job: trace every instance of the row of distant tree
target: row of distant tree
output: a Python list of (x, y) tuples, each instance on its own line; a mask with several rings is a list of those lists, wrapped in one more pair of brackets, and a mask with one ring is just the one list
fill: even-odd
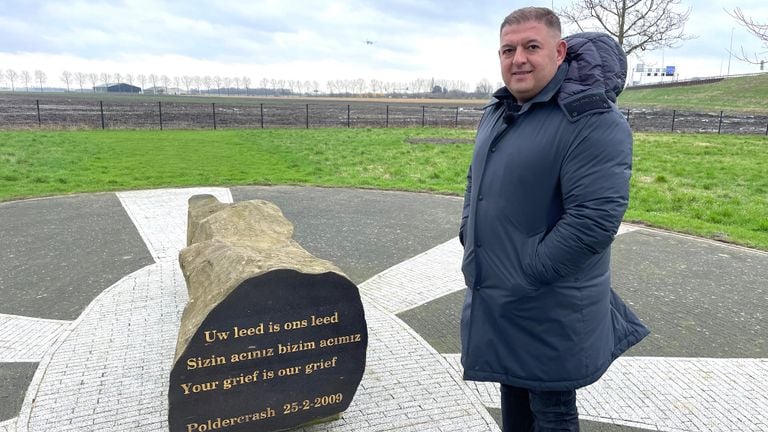
[[(332, 95), (393, 94), (421, 95), (438, 94), (442, 96), (456, 96), (481, 95), (486, 96), (494, 90), (494, 86), (486, 79), (480, 80), (472, 90), (466, 82), (458, 80), (418, 79), (408, 82), (394, 82), (378, 80), (348, 79), (328, 80), (323, 89), (317, 80), (295, 80), (263, 78), (256, 83), (250, 77), (208, 76), (173, 76), (153, 74), (74, 72), (64, 70), (59, 77), (60, 82), (64, 84), (67, 91), (96, 92), (97, 87), (117, 83), (126, 83), (138, 87), (146, 93), (185, 94), (213, 94), (226, 95), (257, 94), (257, 89), (269, 95), (308, 95), (328, 94)], [(33, 74), (26, 70), (18, 71), (9, 69), (4, 71), (0, 69), (0, 83), (5, 82), (12, 91), (43, 91), (47, 82), (47, 74), (41, 70), (35, 70)]]

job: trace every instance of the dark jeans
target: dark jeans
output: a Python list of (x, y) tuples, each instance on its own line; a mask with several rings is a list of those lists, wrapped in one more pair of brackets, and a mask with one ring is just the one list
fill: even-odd
[(576, 390), (566, 391), (536, 391), (501, 384), (501, 403), (503, 432), (579, 432), (578, 414), (576, 404)]

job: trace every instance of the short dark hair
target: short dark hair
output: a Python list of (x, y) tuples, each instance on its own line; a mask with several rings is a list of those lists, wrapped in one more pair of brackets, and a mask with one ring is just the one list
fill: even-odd
[(514, 11), (504, 19), (500, 27), (500, 34), (507, 25), (517, 25), (533, 21), (534, 22), (538, 22), (543, 24), (548, 28), (557, 32), (558, 35), (562, 34), (560, 21), (557, 15), (550, 9), (542, 7), (525, 7)]

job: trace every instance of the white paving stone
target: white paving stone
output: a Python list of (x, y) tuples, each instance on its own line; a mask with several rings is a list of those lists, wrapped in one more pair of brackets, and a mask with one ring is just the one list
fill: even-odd
[(55, 342), (71, 323), (71, 321), (54, 320), (4, 314), (0, 314), (0, 362), (39, 362), (45, 353)]
[(16, 432), (16, 426), (15, 428), (16, 419), (14, 418), (15, 419), (11, 419), (1, 422), (0, 423), (0, 432)]
[[(367, 281), (364, 291), (368, 297), (388, 311), (396, 314), (419, 306), (440, 297), (465, 288), (461, 267), (463, 255), (463, 249), (457, 237), (448, 241), (391, 268), (375, 276)], [(617, 236), (626, 233), (639, 229), (636, 225), (621, 224)], [(393, 283), (397, 287), (396, 296), (392, 289)]]
[(450, 293), (465, 288), (461, 271), (461, 264), (463, 251), (457, 237), (446, 242), (393, 267), (369, 279), (361, 289), (364, 294), (379, 306), (392, 313), (398, 313), (413, 308)]
[(192, 195), (207, 194), (214, 195), (220, 202), (229, 203), (233, 201), (230, 190), (226, 188), (188, 188), (186, 189), (165, 189), (119, 192), (117, 196), (142, 237), (154, 259), (158, 261), (167, 258), (175, 259), (179, 250), (186, 246), (186, 232), (187, 202)]
[[(40, 365), (29, 388), (19, 417), (0, 423), (0, 432), (33, 431), (146, 431), (167, 430), (167, 386), (181, 311), (186, 301), (186, 288), (176, 260), (179, 249), (185, 246), (187, 199), (195, 194), (214, 194), (221, 202), (233, 202), (229, 190), (221, 187), (122, 192), (117, 194), (157, 262), (125, 277), (101, 294), (74, 323), (0, 314), (0, 361), (40, 361)], [(499, 407), (498, 385), (490, 383), (463, 382), (458, 354), (441, 356), (394, 315), (465, 287), (460, 271), (461, 247), (455, 238), (380, 274), (361, 285), (369, 329), (369, 346), (366, 372), (355, 399), (339, 421), (304, 428), (308, 431), (476, 431), (499, 430), (483, 406)], [(768, 359), (705, 359), (625, 357), (618, 360), (600, 381), (579, 391), (579, 409), (583, 419), (665, 431), (768, 431)], [(642, 228), (623, 224), (618, 234)]]
[[(620, 357), (600, 380), (592, 385), (579, 390), (577, 401), (581, 418), (590, 420), (665, 431), (768, 431), (768, 359), (663, 358), (659, 357)], [(499, 408), (500, 404), (498, 385), (493, 383), (467, 382), (467, 386), (489, 407)], [(448, 362), (460, 375), (461, 369), (459, 354), (445, 355)]]
[(618, 231), (616, 235), (620, 235), (640, 229), (641, 227), (629, 224), (622, 223), (620, 226)]
[[(186, 288), (175, 258), (185, 238), (187, 196), (203, 192), (187, 190), (166, 200), (159, 191), (133, 192), (120, 197), (158, 262), (127, 276), (103, 292), (68, 329), (43, 359), (27, 394), (15, 427), (20, 431), (79, 431), (83, 430), (150, 431), (167, 429), (167, 389), (180, 316), (186, 301)], [(306, 428), (306, 431), (326, 430), (343, 431), (422, 431), (426, 429), (449, 431), (492, 431), (498, 429), (492, 418), (443, 358), (420, 337), (395, 316), (364, 297), (369, 333), (369, 345), (366, 371), (356, 397), (340, 421)], [(396, 280), (379, 279), (378, 283), (395, 284)]]
[(148, 407), (156, 407), (152, 419), (165, 421), (162, 404), (167, 400), (167, 383), (175, 347), (179, 318), (186, 300), (186, 286), (175, 261), (166, 260), (146, 267), (122, 279), (99, 296), (74, 323), (71, 330), (40, 364), (23, 404), (17, 427), (19, 431), (80, 430), (132, 430), (138, 413)]

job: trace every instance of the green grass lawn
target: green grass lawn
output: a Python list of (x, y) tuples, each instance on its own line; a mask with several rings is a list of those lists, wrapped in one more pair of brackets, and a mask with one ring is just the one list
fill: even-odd
[(731, 78), (715, 83), (702, 85), (648, 89), (640, 87), (626, 89), (618, 98), (618, 103), (622, 108), (631, 107), (651, 107), (663, 109), (679, 109), (700, 112), (736, 111), (760, 113), (768, 113), (768, 73), (754, 76)]
[[(204, 131), (34, 131), (0, 132), (0, 200), (86, 192), (201, 185), (212, 186), (288, 184), (408, 190), (460, 195), (464, 189), (466, 170), (471, 157), (474, 130), (409, 128), (405, 129), (283, 129)], [(759, 136), (660, 134), (636, 134), (630, 208), (625, 216), (627, 220), (768, 250), (768, 138)]]

